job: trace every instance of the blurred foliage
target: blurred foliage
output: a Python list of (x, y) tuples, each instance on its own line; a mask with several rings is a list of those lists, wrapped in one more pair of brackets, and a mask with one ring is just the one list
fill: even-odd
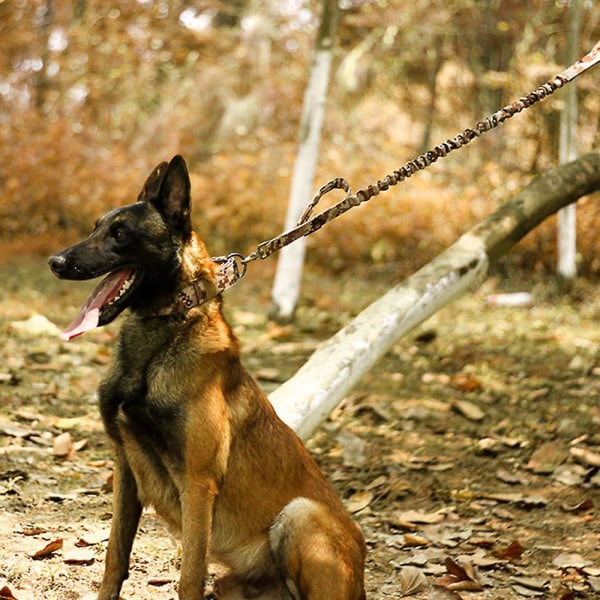
[[(213, 252), (246, 251), (280, 232), (286, 208), (303, 95), (318, 18), (319, 3), (306, 0), (122, 0), (106, 3), (95, 0), (0, 0), (0, 251), (9, 252), (48, 252), (89, 230), (96, 217), (106, 209), (132, 201), (153, 164), (179, 153), (185, 155), (192, 173), (196, 226)], [(356, 189), (371, 183), (430, 146), (436, 144), (547, 80), (561, 69), (566, 45), (567, 1), (465, 0), (403, 2), (399, 0), (340, 0), (342, 12), (316, 187), (335, 176), (345, 176)], [(310, 239), (309, 261), (341, 272), (357, 263), (391, 265), (395, 275), (405, 275), (427, 261), (525, 184), (532, 174), (556, 163), (558, 115), (563, 101), (559, 93), (476, 142), (327, 227)], [(584, 153), (598, 144), (600, 101), (598, 72), (579, 78), (579, 150)], [(554, 228), (548, 223), (529, 236), (507, 260), (534, 269), (554, 268)], [(582, 271), (600, 274), (597, 201), (583, 201), (578, 215)], [(581, 40), (583, 55), (600, 36), (600, 7), (586, 2)]]

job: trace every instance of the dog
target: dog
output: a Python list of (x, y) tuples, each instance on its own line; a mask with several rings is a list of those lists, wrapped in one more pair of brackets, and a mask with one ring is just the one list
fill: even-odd
[[(101, 216), (89, 238), (48, 258), (52, 273), (67, 280), (86, 280), (106, 275), (64, 334), (68, 339), (114, 320), (125, 308), (130, 311), (121, 329), (108, 371), (98, 389), (102, 420), (114, 451), (113, 515), (105, 565), (97, 600), (118, 600), (123, 581), (128, 577), (129, 557), (143, 507), (151, 504), (181, 541), (182, 551), (178, 592), (180, 600), (204, 599), (208, 562), (220, 563), (229, 570), (215, 582), (211, 597), (223, 600), (246, 599), (277, 600), (364, 600), (365, 541), (362, 533), (296, 434), (279, 419), (265, 394), (241, 364), (239, 342), (223, 317), (220, 294), (214, 292), (217, 266), (192, 228), (190, 182), (185, 160), (178, 156), (157, 166), (148, 177), (136, 202)], [(208, 302), (181, 301), (181, 290), (191, 286), (205, 290)]]

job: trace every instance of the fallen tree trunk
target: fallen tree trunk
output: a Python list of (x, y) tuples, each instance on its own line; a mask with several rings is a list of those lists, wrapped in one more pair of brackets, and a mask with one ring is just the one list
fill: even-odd
[(547, 171), (537, 177), (517, 195), (464, 235), (445, 251), (410, 277), (370, 305), (329, 340), (323, 343), (296, 374), (271, 394), (270, 398), (277, 412), (303, 439), (307, 439), (361, 378), (397, 341), (452, 300), (481, 283), (488, 273), (489, 266), (508, 251), (512, 246), (549, 216), (584, 195), (600, 189), (600, 153), (589, 153), (575, 161)]

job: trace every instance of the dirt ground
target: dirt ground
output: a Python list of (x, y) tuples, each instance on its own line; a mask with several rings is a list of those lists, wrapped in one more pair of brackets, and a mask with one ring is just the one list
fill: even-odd
[[(593, 284), (581, 281), (571, 299), (563, 299), (551, 284), (525, 278), (520, 281), (490, 280), (481, 290), (450, 305), (392, 348), (374, 371), (368, 375), (307, 444), (363, 528), (369, 547), (366, 579), (369, 598), (472, 599), (550, 598), (563, 600), (600, 597), (600, 299)], [(109, 359), (118, 323), (69, 343), (61, 342), (52, 324), (64, 328), (85, 297), (88, 285), (54, 281), (42, 262), (4, 266), (0, 277), (0, 556), (0, 598), (64, 600), (91, 597), (101, 577), (111, 512), (111, 459), (96, 407), (96, 387)], [(267, 321), (269, 282), (260, 266), (255, 273), (226, 294), (227, 311), (245, 347), (245, 363), (268, 391), (291, 376), (313, 349), (391, 284), (383, 274), (358, 274), (337, 280), (307, 274), (303, 302), (296, 325), (282, 328)], [(179, 553), (159, 519), (147, 510), (133, 548), (130, 576), (121, 593), (125, 599), (175, 599)], [(530, 307), (504, 307), (486, 303), (486, 295), (506, 291), (531, 291), (534, 300)]]

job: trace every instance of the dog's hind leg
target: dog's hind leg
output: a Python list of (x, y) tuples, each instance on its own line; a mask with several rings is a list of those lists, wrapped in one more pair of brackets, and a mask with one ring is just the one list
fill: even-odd
[(350, 528), (355, 524), (340, 521), (338, 517), (324, 505), (306, 498), (299, 497), (293, 500), (281, 511), (270, 531), (271, 546), (293, 600), (364, 600), (364, 550)]

